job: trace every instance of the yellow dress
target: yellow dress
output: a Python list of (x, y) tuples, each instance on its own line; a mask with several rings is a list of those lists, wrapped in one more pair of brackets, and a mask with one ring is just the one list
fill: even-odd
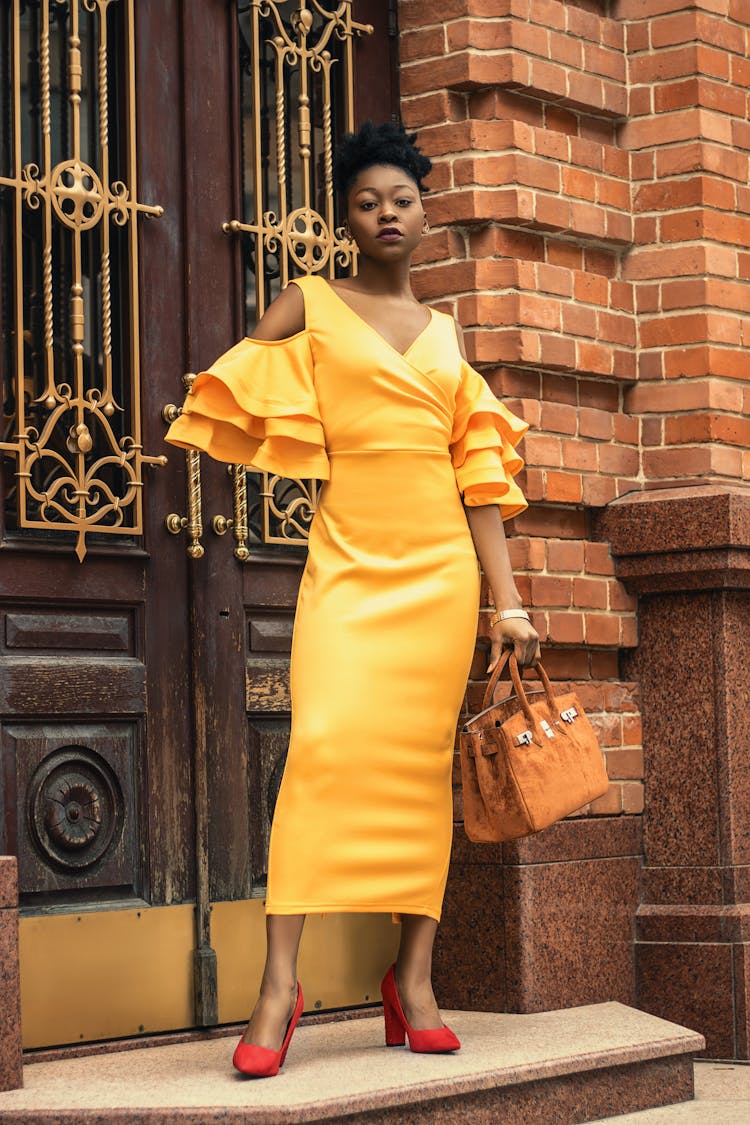
[(527, 506), (513, 478), (523, 464), (514, 448), (528, 426), (502, 405), (459, 352), (453, 319), (432, 309), (430, 322), (402, 355), (359, 317), (321, 276), (295, 280), (304, 295), (306, 328), (278, 343), (244, 339), (199, 376), (167, 441), (284, 476), (325, 480), (310, 531), (308, 554), (299, 592), (291, 656), (292, 735), (271, 833), (266, 911), (279, 914), (364, 911), (422, 914), (439, 920), (449, 861), (452, 831), (451, 771), (455, 729), (475, 645), (480, 572), (463, 505), (498, 504), (507, 519)]

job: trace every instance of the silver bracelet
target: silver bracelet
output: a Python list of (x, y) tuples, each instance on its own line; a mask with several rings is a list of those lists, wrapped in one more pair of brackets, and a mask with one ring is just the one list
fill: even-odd
[(490, 629), (501, 621), (511, 619), (522, 619), (530, 622), (530, 617), (527, 611), (523, 609), (511, 609), (494, 613), (490, 619)]

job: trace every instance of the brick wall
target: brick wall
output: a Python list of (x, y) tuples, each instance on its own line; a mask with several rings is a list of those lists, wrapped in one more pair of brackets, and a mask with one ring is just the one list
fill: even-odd
[[(513, 521), (511, 551), (521, 593), (546, 646), (545, 663), (556, 680), (575, 680), (602, 735), (612, 780), (611, 792), (587, 811), (598, 815), (642, 811), (642, 755), (636, 686), (619, 681), (619, 652), (637, 644), (637, 605), (615, 576), (608, 545), (590, 539), (591, 513), (633, 490), (750, 478), (750, 367), (744, 351), (750, 341), (750, 121), (750, 5), (747, 0), (622, 0), (618, 3), (561, 3), (556, 0), (399, 0), (402, 115), (434, 162), (427, 208), (432, 228), (416, 260), (415, 289), (420, 297), (457, 316), (464, 328), (469, 356), (498, 394), (533, 426), (522, 447), (527, 464), (522, 481), (531, 509)], [(478, 704), (483, 661), (477, 658), (469, 705)], [(491, 609), (485, 589), (483, 631)]]

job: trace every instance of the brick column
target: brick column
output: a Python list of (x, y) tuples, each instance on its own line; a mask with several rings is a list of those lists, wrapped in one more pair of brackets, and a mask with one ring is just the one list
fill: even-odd
[[(619, 652), (636, 644), (636, 602), (616, 577), (607, 544), (591, 541), (589, 512), (641, 486), (638, 421), (624, 411), (624, 391), (636, 377), (637, 345), (633, 282), (625, 276), (625, 259), (632, 242), (630, 158), (618, 139), (628, 108), (624, 23), (583, 6), (548, 0), (404, 0), (399, 4), (402, 114), (434, 162), (427, 207), (433, 233), (423, 242), (414, 284), (419, 296), (458, 317), (465, 329), (468, 354), (498, 395), (533, 425), (522, 449), (528, 464), (522, 482), (532, 507), (513, 522), (511, 552), (521, 594), (545, 643), (545, 663), (556, 681), (574, 681), (602, 735), (611, 776), (610, 792), (579, 816), (534, 840), (500, 849), (469, 845), (464, 838), (458, 792), (456, 848), (436, 957), (436, 984), (444, 1003), (524, 1012), (611, 998), (633, 1002), (632, 923), (637, 901), (643, 787), (639, 705), (636, 685), (620, 676)], [(478, 653), (469, 694), (471, 708), (478, 708), (486, 663)], [(486, 636), (490, 607), (485, 589), (480, 633)]]
[(15, 857), (0, 856), (0, 1091), (14, 1089), (23, 1086), (22, 1071), (20, 991), (18, 928), (17, 862)]
[[(449, 1002), (524, 1011), (594, 999), (634, 999), (632, 926), (636, 912), (645, 759), (645, 899), (638, 915), (638, 1002), (707, 1034), (710, 1055), (748, 1057), (745, 875), (749, 867), (744, 743), (733, 701), (747, 691), (748, 666), (739, 632), (748, 612), (744, 561), (750, 540), (744, 505), (750, 478), (750, 121), (750, 10), (744, 0), (621, 0), (611, 5), (543, 0), (400, 0), (403, 115), (435, 162), (427, 208), (433, 228), (415, 272), (418, 295), (457, 315), (465, 327), (469, 355), (495, 391), (533, 426), (523, 445), (530, 510), (513, 522), (511, 552), (521, 591), (545, 643), (545, 659), (555, 679), (575, 682), (603, 737), (611, 779), (610, 792), (585, 813), (526, 843), (494, 850), (465, 844), (457, 799), (457, 844), (437, 958), (439, 984)], [(481, 695), (483, 658), (478, 654), (468, 700), (475, 709)], [(691, 654), (703, 664), (705, 689), (685, 668)], [(671, 731), (662, 724), (666, 712), (683, 716)], [(644, 736), (641, 732), (637, 679), (644, 694)]]
[(625, 263), (625, 276), (636, 285), (639, 328), (638, 381), (625, 392), (625, 409), (641, 418), (643, 478), (647, 483), (660, 486), (705, 480), (730, 482), (750, 480), (750, 392), (747, 348), (750, 341), (750, 128), (748, 114), (750, 7), (741, 0), (708, 5), (693, 2), (669, 4), (626, 0), (619, 5), (626, 17), (630, 80), (630, 116), (620, 136), (632, 155), (635, 244)]

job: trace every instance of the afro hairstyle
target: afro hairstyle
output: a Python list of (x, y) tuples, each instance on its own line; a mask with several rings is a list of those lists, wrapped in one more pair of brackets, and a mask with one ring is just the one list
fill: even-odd
[(356, 133), (347, 133), (336, 150), (334, 166), (334, 183), (344, 201), (352, 184), (359, 172), (376, 165), (392, 165), (405, 171), (422, 193), (425, 189), (422, 179), (430, 173), (432, 163), (415, 144), (417, 133), (408, 134), (402, 123), (387, 122), (377, 125), (367, 119)]

